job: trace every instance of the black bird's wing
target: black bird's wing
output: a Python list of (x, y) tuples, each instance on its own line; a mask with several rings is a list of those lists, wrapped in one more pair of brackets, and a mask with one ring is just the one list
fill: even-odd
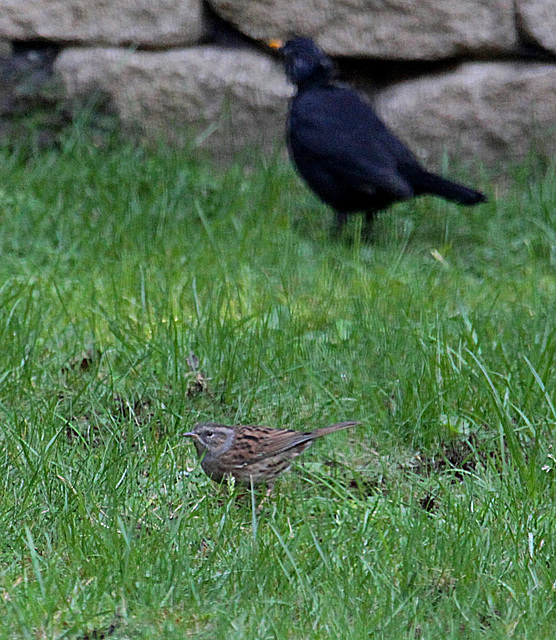
[(405, 166), (420, 168), (418, 161), (399, 139), (387, 129), (371, 107), (355, 92), (347, 88), (332, 85), (303, 91), (293, 98), (289, 119), (289, 141), (292, 154), (301, 171), (303, 162), (318, 162), (320, 168), (333, 174), (354, 189), (374, 194), (378, 190), (384, 191), (396, 198), (407, 198), (413, 195), (412, 185), (401, 175), (400, 167)]

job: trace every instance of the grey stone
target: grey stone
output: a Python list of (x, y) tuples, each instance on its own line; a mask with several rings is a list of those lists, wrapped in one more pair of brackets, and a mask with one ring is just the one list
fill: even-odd
[(203, 33), (203, 25), (201, 0), (94, 0), (0, 0), (0, 38), (19, 40), (30, 40), (38, 38), (62, 42), (117, 45), (124, 44), (134, 44), (156, 47), (190, 44), (199, 40)]
[(151, 139), (162, 137), (177, 143), (191, 143), (208, 148), (217, 156), (228, 159), (245, 146), (273, 144), (277, 140), (282, 140), (287, 98), (291, 92), (278, 65), (265, 55), (247, 50), (230, 51), (209, 46), (165, 52), (127, 52), (117, 49), (93, 48), (64, 50), (58, 58), (54, 69), (65, 85), (67, 97), (74, 103), (101, 97), (106, 100), (125, 126)]
[(444, 150), (460, 162), (478, 161), (494, 167), (522, 160), (533, 147), (551, 154), (556, 152), (556, 65), (540, 63), (479, 62), (463, 64), (454, 71), (407, 81), (386, 89), (374, 100), (378, 111), (395, 132), (431, 167), (438, 166)]
[(258, 0), (252, 3), (241, 0), (208, 0), (216, 13), (250, 36), (265, 41), (272, 38), (299, 35), (310, 36), (330, 54), (348, 56), (364, 56), (388, 59), (438, 59), (463, 55), (508, 52), (517, 46), (517, 36), (513, 0)]
[(556, 5), (554, 0), (517, 0), (517, 10), (519, 25), (525, 37), (529, 40), (552, 52), (556, 53)]

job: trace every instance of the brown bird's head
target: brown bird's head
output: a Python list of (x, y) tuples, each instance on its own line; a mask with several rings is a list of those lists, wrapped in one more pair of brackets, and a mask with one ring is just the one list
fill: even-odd
[(191, 432), (184, 433), (183, 436), (192, 437), (199, 457), (204, 453), (206, 455), (219, 455), (230, 448), (234, 439), (235, 433), (232, 428), (216, 423), (200, 423), (196, 424)]

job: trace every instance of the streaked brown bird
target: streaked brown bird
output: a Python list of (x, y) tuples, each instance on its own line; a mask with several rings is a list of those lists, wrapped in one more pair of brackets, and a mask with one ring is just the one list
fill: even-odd
[(196, 424), (191, 432), (184, 433), (183, 436), (192, 437), (198, 454), (201, 459), (201, 467), (212, 480), (220, 482), (229, 475), (240, 483), (250, 486), (265, 483), (270, 486), (277, 476), (290, 467), (293, 460), (310, 446), (315, 439), (336, 431), (361, 424), (355, 420), (337, 423), (308, 432), (249, 425), (228, 426), (209, 422)]

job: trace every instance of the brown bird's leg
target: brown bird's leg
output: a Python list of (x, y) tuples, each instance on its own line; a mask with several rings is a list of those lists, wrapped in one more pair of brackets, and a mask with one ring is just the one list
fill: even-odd
[(263, 497), (256, 510), (257, 516), (261, 511), (263, 506), (269, 499), (271, 495), (273, 489), (274, 483), (272, 482), (268, 482), (264, 497)]

